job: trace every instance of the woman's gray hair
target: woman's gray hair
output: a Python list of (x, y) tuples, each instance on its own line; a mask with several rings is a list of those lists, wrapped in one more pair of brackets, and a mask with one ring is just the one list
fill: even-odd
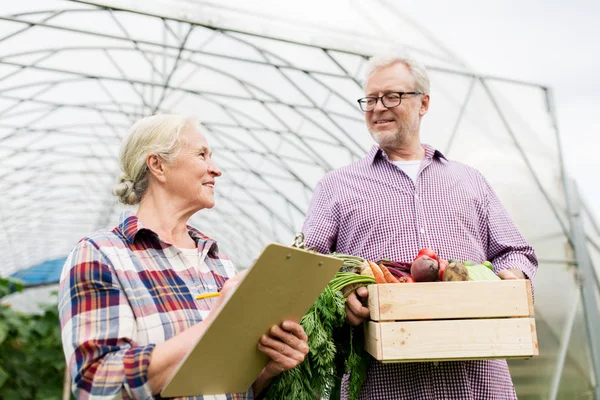
[(180, 136), (182, 130), (188, 126), (198, 126), (198, 121), (191, 117), (179, 115), (155, 115), (138, 120), (130, 129), (122, 144), (120, 152), (120, 166), (123, 173), (113, 191), (114, 195), (118, 197), (120, 202), (127, 205), (133, 205), (139, 203), (148, 186), (148, 169), (145, 161), (149, 153), (155, 153), (167, 163), (173, 162), (178, 155), (181, 147)]
[(429, 94), (430, 90), (430, 80), (425, 66), (418, 61), (408, 56), (396, 55), (377, 55), (370, 58), (367, 67), (363, 84), (363, 88), (365, 88), (368, 81), (375, 71), (383, 67), (387, 67), (398, 63), (402, 63), (408, 67), (413, 77), (415, 84), (415, 90), (419, 91), (425, 94)]

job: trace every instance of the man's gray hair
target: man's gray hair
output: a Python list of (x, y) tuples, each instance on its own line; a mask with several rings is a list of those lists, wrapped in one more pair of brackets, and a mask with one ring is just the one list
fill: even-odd
[(408, 67), (413, 77), (415, 84), (415, 90), (429, 95), (430, 89), (430, 80), (425, 66), (418, 61), (408, 56), (394, 55), (387, 55), (377, 55), (370, 58), (367, 67), (364, 81), (363, 82), (363, 88), (365, 88), (368, 81), (375, 71), (383, 67), (387, 67), (398, 63), (402, 63)]

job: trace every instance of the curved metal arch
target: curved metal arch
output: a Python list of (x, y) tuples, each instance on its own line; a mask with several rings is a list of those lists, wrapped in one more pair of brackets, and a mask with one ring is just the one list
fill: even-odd
[[(244, 186), (237, 183), (237, 180), (230, 178), (228, 179), (238, 187), (244, 191), (249, 198), (256, 202), (254, 203), (267, 212), (267, 214), (275, 217), (278, 222), (282, 224), (282, 226), (287, 227), (290, 232), (293, 232), (293, 227), (287, 223), (283, 218), (278, 215), (272, 212), (272, 210), (259, 198), (252, 193), (244, 189)], [(283, 198), (287, 200), (284, 196)]]
[[(114, 173), (110, 173), (105, 171), (89, 171), (83, 170), (61, 171), (53, 170), (52, 168), (48, 168), (48, 166), (52, 167), (54, 165), (46, 163), (36, 166), (29, 166), (26, 168), (34, 174), (28, 179), (20, 181), (21, 184), (33, 183), (37, 182), (33, 179), (41, 179), (43, 173), (55, 173), (59, 172), (63, 174), (73, 174), (82, 175), (86, 174), (95, 175), (105, 175), (109, 176), (114, 177)], [(5, 179), (13, 172), (20, 171), (25, 169), (25, 166), (20, 166), (7, 173), (0, 175), (0, 180), (4, 185), (0, 186), (0, 190), (6, 190), (17, 183)], [(42, 174), (35, 175), (40, 170)]]
[[(43, 209), (36, 207), (32, 211), (26, 208), (22, 208), (19, 210), (20, 212), (15, 213), (5, 218), (5, 219), (9, 219), (8, 218), (22, 221), (36, 218), (38, 215), (42, 216), (49, 213), (57, 212), (65, 210), (65, 206), (67, 207), (73, 207), (77, 206), (82, 205), (84, 206), (82, 210), (76, 209), (79, 211), (99, 211), (95, 208), (89, 207), (89, 203), (83, 202), (78, 199), (70, 199), (66, 198), (61, 204), (55, 205), (51, 205)], [(71, 215), (74, 209), (70, 208), (68, 210)], [(107, 203), (105, 200), (102, 204)]]
[(0, 199), (7, 201), (23, 199), (29, 202), (37, 203), (39, 201), (47, 199), (52, 198), (52, 194), (59, 190), (84, 190), (90, 187), (81, 183), (62, 183), (60, 184), (48, 184), (44, 186), (44, 193), (39, 193), (35, 192), (31, 195), (24, 198), (18, 194), (14, 194), (9, 192), (0, 194)]
[[(258, 47), (254, 44), (252, 44), (236, 36), (229, 35), (225, 32), (223, 32), (224, 35), (254, 48), (262, 55), (267, 54), (274, 58), (285, 62), (285, 66), (272, 65), (278, 70), (282, 68), (288, 67), (292, 64), (279, 55)], [(338, 96), (338, 98), (347, 103), (351, 104), (349, 101), (329, 87), (312, 76), (320, 73), (319, 71), (314, 71), (310, 73), (303, 69), (299, 71), (304, 73), (316, 82), (322, 85), (333, 94)], [(308, 101), (312, 103), (315, 109), (322, 111), (320, 107), (317, 106), (307, 94), (286, 75), (282, 74)], [(362, 147), (350, 136), (345, 134), (344, 130), (340, 127), (332, 120), (330, 120), (341, 132), (359, 148)], [(341, 75), (337, 77), (353, 79), (346, 75)], [(340, 69), (345, 72), (343, 68), (340, 65)], [(266, 61), (268, 57), (264, 57)], [(335, 64), (339, 66), (339, 62)]]
[[(244, 87), (248, 86), (265, 94), (270, 96), (276, 100), (276, 104), (281, 104), (286, 105), (292, 110), (296, 112), (317, 126), (335, 140), (339, 146), (347, 148), (356, 156), (358, 156), (327, 129), (298, 110), (303, 105), (293, 105), (284, 103), (283, 101), (270, 93), (263, 90), (259, 87), (245, 81), (239, 79), (230, 74), (225, 73), (215, 68), (188, 59), (185, 61), (192, 64), (224, 75), (235, 80)], [(115, 77), (101, 77), (91, 76), (73, 71), (66, 71), (60, 70), (60, 72), (80, 76), (84, 76), (93, 79), (98, 79), (115, 80)], [(243, 100), (254, 100), (264, 105), (266, 101), (255, 97), (250, 91), (251, 98), (238, 97), (229, 95), (225, 97), (239, 98)], [(324, 113), (329, 120), (338, 128), (339, 132), (346, 136), (349, 140), (354, 141), (352, 137), (346, 134), (344, 130), (328, 115)], [(308, 99), (310, 99), (295, 83), (284, 74), (281, 74), (293, 85)], [(337, 93), (322, 82), (311, 77), (316, 82), (326, 88), (332, 93)], [(141, 81), (134, 82), (144, 85), (161, 86), (153, 82)], [(197, 91), (186, 91), (179, 87), (169, 87), (172, 91), (181, 90), (185, 92), (192, 93)], [(16, 87), (1, 89), (0, 92), (8, 91), (16, 89)], [(313, 109), (319, 110), (319, 107), (313, 102)], [(33, 68), (47, 70), (47, 68), (33, 66)], [(23, 85), (18, 88), (22, 88), (29, 85)], [(1, 61), (0, 58), (0, 63), (10, 63)], [(339, 98), (343, 99), (343, 97), (338, 95)], [(345, 103), (349, 101), (344, 99)], [(151, 106), (146, 104), (147, 108)], [(208, 94), (214, 95), (213, 92)], [(354, 143), (359, 147), (358, 143)]]
[[(295, 209), (302, 214), (303, 210), (293, 202), (283, 193), (278, 189), (270, 182), (262, 177), (260, 172), (253, 169), (246, 169), (246, 171), (251, 173), (260, 181), (264, 183), (275, 193), (285, 200), (286, 203)], [(233, 157), (229, 160), (236, 160), (232, 162), (241, 167), (244, 165), (238, 161), (236, 157)], [(238, 152), (237, 150), (229, 150), (230, 153), (233, 153), (234, 156), (237, 156)], [(304, 188), (309, 188), (306, 184)], [(216, 134), (215, 137), (219, 137)], [(238, 187), (244, 187), (242, 185)]]
[[(74, 131), (63, 130), (63, 129), (74, 128), (83, 128), (87, 130), (91, 129), (92, 130), (98, 127), (106, 128), (108, 126), (114, 127), (114, 125), (101, 124), (97, 123), (87, 123), (83, 124), (78, 123), (74, 124), (69, 124), (53, 125), (52, 127), (44, 128), (39, 128), (29, 127), (23, 128), (21, 135), (27, 135), (41, 133), (49, 135), (56, 135), (77, 137), (88, 140), (95, 139), (101, 142), (105, 141), (107, 139), (114, 139), (121, 140), (122, 136), (118, 135), (109, 136), (101, 135), (91, 132), (81, 133)], [(19, 126), (4, 124), (0, 123), (0, 129), (9, 129), (18, 130)], [(81, 142), (69, 144), (72, 145), (79, 145), (84, 144)], [(64, 144), (60, 144), (60, 146), (64, 146)], [(53, 112), (56, 109), (52, 109)], [(3, 138), (0, 138), (1, 142)]]
[[(258, 99), (254, 97), (246, 97), (237, 95), (225, 94), (214, 92), (193, 90), (180, 87), (170, 87), (171, 90), (199, 96), (214, 96), (220, 98), (230, 98), (248, 101), (255, 101), (264, 104), (270, 104), (283, 105), (288, 107), (295, 112), (297, 109), (308, 108), (318, 110), (318, 108), (296, 104), (292, 104), (278, 101), (269, 101), (262, 99)], [(36, 66), (30, 68), (46, 71), (78, 76), (82, 80), (86, 79), (93, 80), (102, 80), (126, 83), (134, 83), (144, 86), (157, 87), (161, 87), (161, 83), (138, 80), (127, 80), (123, 78), (110, 77), (106, 76), (99, 76), (73, 71), (68, 71)], [(337, 137), (330, 132), (311, 118), (301, 113), (302, 117), (311, 122), (316, 126), (320, 127), (322, 131), (327, 133), (337, 140)], [(21, 85), (0, 89), (0, 93), (38, 85), (37, 83), (31, 84)], [(73, 81), (78, 81), (77, 80), (60, 80), (44, 83), (55, 85), (61, 83)], [(23, 66), (27, 65), (18, 63), (3, 61), (0, 60), (0, 64)]]
[[(76, 184), (72, 183), (68, 184), (64, 183), (60, 185), (44, 185), (43, 188), (44, 192), (40, 194), (37, 198), (33, 195), (26, 197), (22, 197), (21, 195), (9, 194), (3, 194), (0, 198), (7, 199), (14, 199), (21, 198), (24, 202), (18, 205), (34, 203), (39, 207), (39, 203), (36, 203), (36, 200), (48, 199), (53, 192), (49, 190), (56, 190), (57, 188), (66, 189), (72, 189), (74, 188), (81, 189), (81, 195), (75, 198), (72, 196), (64, 196), (74, 200), (78, 200), (89, 201), (89, 199), (94, 199), (97, 194), (94, 190), (107, 185), (98, 184), (93, 183), (81, 184)], [(50, 169), (44, 169), (42, 175), (39, 179), (49, 178), (55, 172)], [(8, 187), (2, 191), (6, 193), (11, 193)], [(30, 181), (29, 184), (36, 185), (38, 181)], [(37, 190), (33, 190), (29, 193), (37, 194)], [(81, 196), (86, 196), (82, 198)]]
[[(201, 212), (195, 215), (190, 221), (193, 226), (197, 226), (201, 231), (210, 237), (217, 240), (217, 244), (221, 243), (220, 238), (227, 237), (231, 242), (235, 243), (235, 259), (231, 258), (236, 264), (241, 263), (245, 259), (249, 260), (256, 255), (254, 248), (262, 246), (266, 242), (270, 240), (264, 236), (261, 240), (261, 231), (257, 232), (256, 227), (250, 227), (239, 224), (232, 224), (231, 221), (241, 221), (245, 219), (225, 211), (221, 210), (218, 218), (207, 214), (200, 216)], [(204, 225), (203, 223), (197, 224), (197, 220), (204, 221), (208, 221), (208, 225)], [(211, 230), (204, 229), (204, 226)], [(219, 250), (223, 253), (223, 248)]]
[(484, 88), (486, 93), (493, 104), (506, 130), (513, 142), (532, 177), (536, 185), (542, 194), (547, 204), (553, 212), (566, 238), (570, 238), (570, 229), (568, 229), (564, 222), (560, 217), (560, 212), (554, 203), (550, 198), (547, 192), (540, 181), (529, 159), (529, 158), (520, 144), (516, 136), (497, 101), (496, 97), (484, 79), (479, 79)]
[[(247, 152), (253, 153), (260, 154), (266, 157), (272, 156), (279, 162), (280, 166), (284, 168), (287, 173), (291, 175), (293, 179), (289, 180), (298, 182), (306, 189), (310, 190), (312, 189), (304, 179), (294, 172), (290, 166), (285, 163), (285, 158), (273, 153), (266, 151), (264, 153), (260, 153), (244, 143), (239, 143), (244, 146)], [(226, 135), (231, 137), (232, 136), (223, 131), (212, 129), (212, 131), (222, 135)], [(310, 166), (310, 163), (306, 160), (298, 159), (294, 159), (294, 161), (304, 163)], [(238, 152), (224, 147), (223, 146), (223, 150), (227, 151), (231, 151), (236, 153)], [(266, 150), (266, 146), (262, 145)]]
[[(349, 101), (322, 82), (313, 78), (307, 70), (292, 67), (290, 63), (277, 54), (268, 51), (264, 49), (259, 48), (255, 45), (245, 41), (240, 38), (226, 34), (226, 32), (221, 32), (222, 34), (247, 46), (253, 47), (261, 54), (267, 54), (275, 58), (282, 60), (286, 62), (285, 68), (293, 69), (304, 72), (306, 74), (312, 79), (330, 91), (334, 95), (335, 95), (344, 102), (351, 104)], [(244, 86), (247, 85), (267, 95), (272, 95), (258, 87), (241, 80), (240, 80), (229, 74), (224, 73), (220, 70), (212, 68), (206, 65), (193, 62), (189, 58), (185, 61), (205, 68), (213, 70), (213, 72), (221, 73), (234, 79)], [(359, 148), (361, 147), (359, 146), (350, 135), (345, 134), (345, 132), (334, 120), (329, 117), (328, 113), (323, 113), (325, 117), (329, 119), (331, 123), (335, 125), (343, 135), (344, 135)], [(298, 91), (308, 100), (312, 103), (315, 109), (320, 110), (320, 109), (295, 83), (284, 74), (280, 74), (286, 79), (295, 86)], [(180, 56), (183, 49), (183, 47), (171, 46), (169, 47), (180, 51), (177, 56)], [(157, 54), (157, 52), (143, 50), (144, 53)], [(190, 49), (185, 49), (193, 54), (198, 53)], [(348, 76), (340, 75), (334, 75), (343, 78), (348, 78)], [(285, 103), (278, 98), (278, 104), (283, 104)], [(323, 72), (317, 71), (313, 71), (314, 74), (320, 74)], [(337, 143), (343, 147), (347, 147), (341, 142)], [(127, 38), (123, 38), (124, 40), (133, 41), (133, 39)], [(244, 59), (242, 61), (251, 62), (253, 60)], [(176, 65), (171, 72), (171, 75), (177, 67)], [(328, 131), (321, 126), (321, 129), (328, 133)], [(167, 56), (166, 54), (160, 52), (160, 55)], [(60, 51), (64, 51), (68, 49), (60, 49)], [(255, 100), (260, 101), (253, 96), (252, 96)], [(191, 24), (189, 25), (193, 27), (195, 25)], [(28, 54), (33, 52), (24, 52)], [(354, 156), (358, 155), (353, 152)], [(272, 65), (266, 63), (266, 65)], [(276, 68), (279, 66), (273, 66)], [(192, 31), (190, 30), (188, 34)], [(127, 48), (129, 50), (133, 49)]]
[[(236, 199), (231, 198), (229, 195), (223, 193), (219, 193), (218, 196), (219, 199), (223, 199), (230, 203), (225, 203), (231, 206), (235, 210), (237, 210), (245, 217), (240, 219), (235, 219), (235, 222), (242, 220), (245, 224), (246, 219), (248, 222), (254, 224), (246, 228), (248, 231), (252, 231), (252, 227), (256, 232), (257, 228), (261, 226), (261, 222), (258, 220), (250, 213), (242, 207), (241, 203)], [(268, 236), (263, 236), (265, 233), (258, 228), (258, 233), (259, 235), (264, 237), (264, 242), (268, 241)], [(234, 214), (226, 213), (233, 218), (234, 218)]]
[[(126, 112), (122, 110), (115, 110), (107, 108), (101, 108), (99, 107), (108, 104), (115, 104), (112, 102), (94, 102), (86, 103), (85, 105), (79, 104), (64, 103), (54, 102), (32, 98), (27, 99), (18, 97), (2, 95), (0, 93), (0, 100), (4, 99), (23, 102), (25, 101), (50, 107), (64, 109), (69, 108), (89, 110), (111, 114), (120, 114), (135, 119), (142, 118), (145, 114), (133, 111), (131, 112)], [(138, 108), (139, 104), (135, 103), (136, 104), (123, 102), (127, 106), (134, 106)], [(11, 114), (13, 117), (15, 114)]]
[[(21, 23), (36, 26), (53, 29), (62, 30), (95, 36), (102, 37), (109, 39), (124, 41), (130, 43), (135, 42), (150, 46), (164, 48), (177, 51), (179, 47), (165, 43), (154, 42), (141, 39), (130, 39), (123, 37), (105, 34), (98, 32), (78, 30), (71, 28), (16, 19), (7, 18), (0, 15), (0, 21), (5, 20), (5, 21)], [(313, 70), (305, 68), (296, 67), (290, 64), (286, 65), (274, 64), (267, 61), (261, 62), (261, 61), (239, 57), (218, 53), (208, 52), (201, 49), (191, 49), (185, 48), (184, 51), (196, 54), (204, 55), (224, 59), (231, 60), (266, 66), (279, 66), (277, 67), (313, 74), (342, 78), (347, 78), (342, 74), (337, 74), (324, 71)], [(34, 51), (27, 51), (9, 54), (2, 57), (0, 59), (31, 54), (39, 52), (47, 52), (44, 50)], [(128, 47), (120, 47), (110, 46), (114, 49), (136, 50), (134, 48)], [(102, 49), (102, 47), (86, 46), (90, 49)], [(225, 31), (213, 30), (214, 31), (223, 34)], [(78, 48), (78, 46), (70, 46), (69, 49)], [(145, 49), (143, 51), (148, 53), (152, 51)], [(278, 55), (272, 54), (273, 57), (279, 57)], [(238, 38), (231, 36), (227, 36), (231, 38)], [(55, 48), (59, 50), (65, 48)], [(251, 43), (246, 45), (253, 46)]]

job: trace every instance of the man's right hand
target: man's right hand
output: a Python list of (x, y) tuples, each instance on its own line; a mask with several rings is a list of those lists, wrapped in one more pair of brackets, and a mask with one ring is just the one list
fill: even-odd
[(358, 326), (369, 318), (370, 314), (368, 308), (363, 306), (358, 296), (361, 298), (368, 299), (368, 288), (363, 286), (354, 291), (347, 297), (345, 306), (346, 314), (346, 319), (349, 324), (353, 326)]

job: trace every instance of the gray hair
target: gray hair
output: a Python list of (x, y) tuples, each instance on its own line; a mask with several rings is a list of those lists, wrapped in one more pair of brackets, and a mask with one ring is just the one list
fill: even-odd
[(123, 173), (113, 191), (114, 195), (118, 197), (120, 202), (127, 205), (133, 205), (139, 203), (148, 186), (148, 169), (145, 161), (149, 153), (155, 153), (167, 163), (173, 162), (178, 155), (181, 147), (180, 135), (182, 130), (188, 126), (197, 126), (197, 120), (188, 116), (176, 115), (155, 115), (138, 120), (130, 129), (122, 144), (120, 152), (120, 166)]
[(415, 90), (419, 91), (425, 94), (429, 94), (430, 90), (430, 80), (425, 66), (418, 61), (408, 56), (394, 55), (378, 55), (370, 58), (368, 64), (363, 84), (363, 88), (366, 88), (366, 85), (373, 74), (380, 68), (387, 67), (398, 63), (402, 63), (408, 67), (413, 77), (415, 84)]

